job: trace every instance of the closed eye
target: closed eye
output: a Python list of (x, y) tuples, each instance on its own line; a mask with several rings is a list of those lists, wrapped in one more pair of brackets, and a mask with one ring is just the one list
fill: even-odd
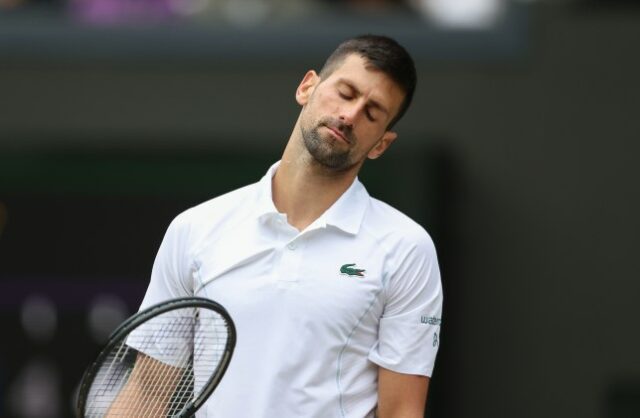
[[(338, 94), (341, 99), (349, 101), (353, 99), (354, 99), (354, 95), (350, 92), (346, 92), (339, 88), (338, 87), (337, 92)], [(365, 115), (368, 120), (372, 122), (376, 122), (376, 119), (371, 112), (371, 106), (367, 106), (365, 109)]]
[(366, 109), (365, 112), (365, 114), (368, 120), (372, 121), (370, 122), (375, 122), (376, 120), (372, 115), (369, 109)]

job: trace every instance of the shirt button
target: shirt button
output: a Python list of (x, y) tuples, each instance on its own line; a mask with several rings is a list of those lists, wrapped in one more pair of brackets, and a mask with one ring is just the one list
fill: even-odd
[(295, 250), (297, 246), (296, 245), (294, 242), (292, 242), (288, 244), (287, 247), (290, 250)]

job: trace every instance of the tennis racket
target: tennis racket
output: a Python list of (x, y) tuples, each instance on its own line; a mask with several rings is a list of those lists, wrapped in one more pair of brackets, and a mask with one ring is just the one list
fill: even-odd
[(80, 385), (77, 404), (77, 417), (82, 418), (125, 417), (129, 418), (152, 417), (165, 417), (184, 418), (192, 416), (202, 405), (220, 382), (229, 364), (236, 341), (235, 327), (231, 318), (222, 306), (210, 300), (196, 297), (169, 300), (139, 312), (128, 319), (114, 331), (105, 347), (85, 372)]

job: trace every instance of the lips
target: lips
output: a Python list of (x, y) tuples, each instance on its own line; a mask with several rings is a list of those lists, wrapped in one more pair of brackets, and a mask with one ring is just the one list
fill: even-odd
[(344, 136), (339, 130), (327, 125), (325, 125), (333, 134), (343, 141), (349, 144), (350, 144), (351, 141)]

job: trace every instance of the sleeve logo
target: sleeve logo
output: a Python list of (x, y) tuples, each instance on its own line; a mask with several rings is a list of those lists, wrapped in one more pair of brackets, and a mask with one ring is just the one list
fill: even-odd
[(437, 317), (423, 315), (420, 322), (424, 324), (431, 325), (435, 325), (440, 326), (442, 321), (441, 322), (441, 318), (437, 318)]

